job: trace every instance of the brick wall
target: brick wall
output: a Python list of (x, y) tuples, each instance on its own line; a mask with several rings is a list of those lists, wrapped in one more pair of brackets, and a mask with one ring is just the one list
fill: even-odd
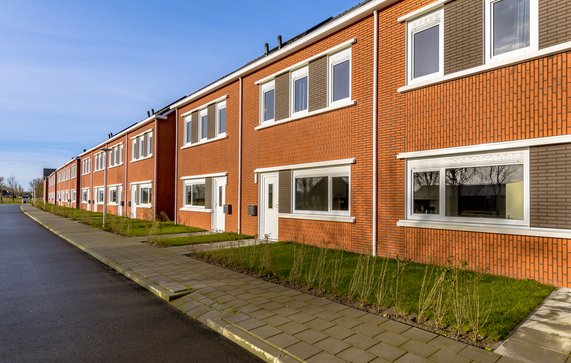
[(564, 0), (539, 0), (539, 45), (540, 49), (561, 43), (571, 41), (571, 23), (569, 20), (571, 16), (571, 2)]
[(484, 16), (483, 12), (484, 8), (484, 2), (471, 0), (456, 0), (445, 4), (444, 9), (444, 70), (445, 74), (451, 73), (463, 70), (483, 64), (484, 60)]
[(323, 56), (309, 63), (309, 90), (308, 101), (309, 111), (313, 111), (327, 107), (327, 93), (328, 63), (327, 56)]

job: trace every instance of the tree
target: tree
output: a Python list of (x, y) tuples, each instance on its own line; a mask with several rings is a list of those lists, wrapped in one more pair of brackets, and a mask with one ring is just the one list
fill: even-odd
[(43, 195), (43, 179), (41, 178), (36, 178), (31, 181), (30, 182), (30, 189), (35, 198), (41, 198)]
[(0, 203), (4, 202), (3, 201), (4, 182), (4, 177), (0, 176)]
[(14, 176), (10, 176), (6, 181), (6, 184), (9, 192), (11, 193), (12, 197), (12, 201), (14, 202), (15, 197), (18, 192), (20, 187), (19, 183)]

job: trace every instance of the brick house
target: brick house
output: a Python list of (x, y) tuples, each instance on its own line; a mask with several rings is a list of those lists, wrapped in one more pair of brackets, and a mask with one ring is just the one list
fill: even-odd
[[(174, 113), (166, 109), (160, 111), (114, 135), (110, 135), (109, 139), (80, 154), (81, 169), (80, 208), (91, 211), (102, 212), (106, 198), (108, 213), (135, 218), (151, 220), (157, 215), (164, 214), (170, 219), (174, 218), (174, 196), (173, 192), (174, 178), (174, 146), (175, 124)], [(105, 180), (105, 169), (107, 169), (107, 180)]]
[(48, 201), (57, 205), (72, 208), (78, 208), (78, 198), (77, 200), (79, 184), (78, 172), (79, 162), (75, 157), (54, 171), (54, 173), (48, 179)]

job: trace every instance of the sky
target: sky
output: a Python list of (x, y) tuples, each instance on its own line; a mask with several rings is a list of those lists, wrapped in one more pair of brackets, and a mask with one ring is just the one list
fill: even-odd
[(267, 41), (273, 48), (277, 43), (277, 36), (282, 35), (285, 41), (324, 20), (357, 5), (361, 0), (244, 0), (240, 1), (128, 0), (0, 0), (0, 176), (14, 176), (26, 190), (31, 180), (42, 175), (42, 168), (57, 168), (70, 159), (104, 140), (110, 132), (117, 132), (134, 123), (145, 119), (147, 110), (157, 110), (235, 70), (263, 53), (263, 46)]

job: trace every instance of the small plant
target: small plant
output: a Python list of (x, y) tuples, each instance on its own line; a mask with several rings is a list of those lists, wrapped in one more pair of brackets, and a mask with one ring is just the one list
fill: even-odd
[(404, 277), (404, 273), (407, 263), (403, 261), (397, 257), (396, 261), (396, 265), (393, 271), (392, 278), (393, 283), (392, 287), (393, 287), (392, 291), (393, 297), (393, 305), (397, 311), (403, 311), (402, 307), (403, 296), (402, 295), (402, 286)]
[(331, 258), (330, 263), (329, 269), (331, 273), (330, 286), (332, 291), (336, 291), (339, 287), (342, 277), (344, 251), (337, 249), (332, 252), (333, 257)]
[[(434, 265), (426, 265), (424, 271), (422, 283), (419, 294), (418, 310), (417, 317), (418, 322), (423, 322), (426, 318), (426, 316), (429, 312), (434, 311), (435, 305), (442, 302), (437, 299), (442, 296), (443, 287), (446, 277), (446, 270)], [(441, 308), (440, 304), (439, 308)]]
[(288, 280), (293, 283), (300, 281), (302, 276), (305, 261), (307, 252), (307, 248), (303, 245), (299, 244), (294, 246), (293, 251), (293, 260), (289, 274)]
[(389, 259), (385, 258), (381, 261), (380, 271), (377, 276), (375, 291), (375, 297), (376, 303), (380, 306), (386, 306), (387, 302), (388, 289), (387, 272), (389, 263)]
[(493, 302), (493, 293), (492, 295), (487, 303), (482, 300), (482, 295), (480, 291), (480, 281), (482, 276), (478, 273), (473, 273), (466, 281), (466, 318), (470, 331), (471, 340), (476, 341), (481, 332), (482, 327), (487, 323), (491, 313)]

